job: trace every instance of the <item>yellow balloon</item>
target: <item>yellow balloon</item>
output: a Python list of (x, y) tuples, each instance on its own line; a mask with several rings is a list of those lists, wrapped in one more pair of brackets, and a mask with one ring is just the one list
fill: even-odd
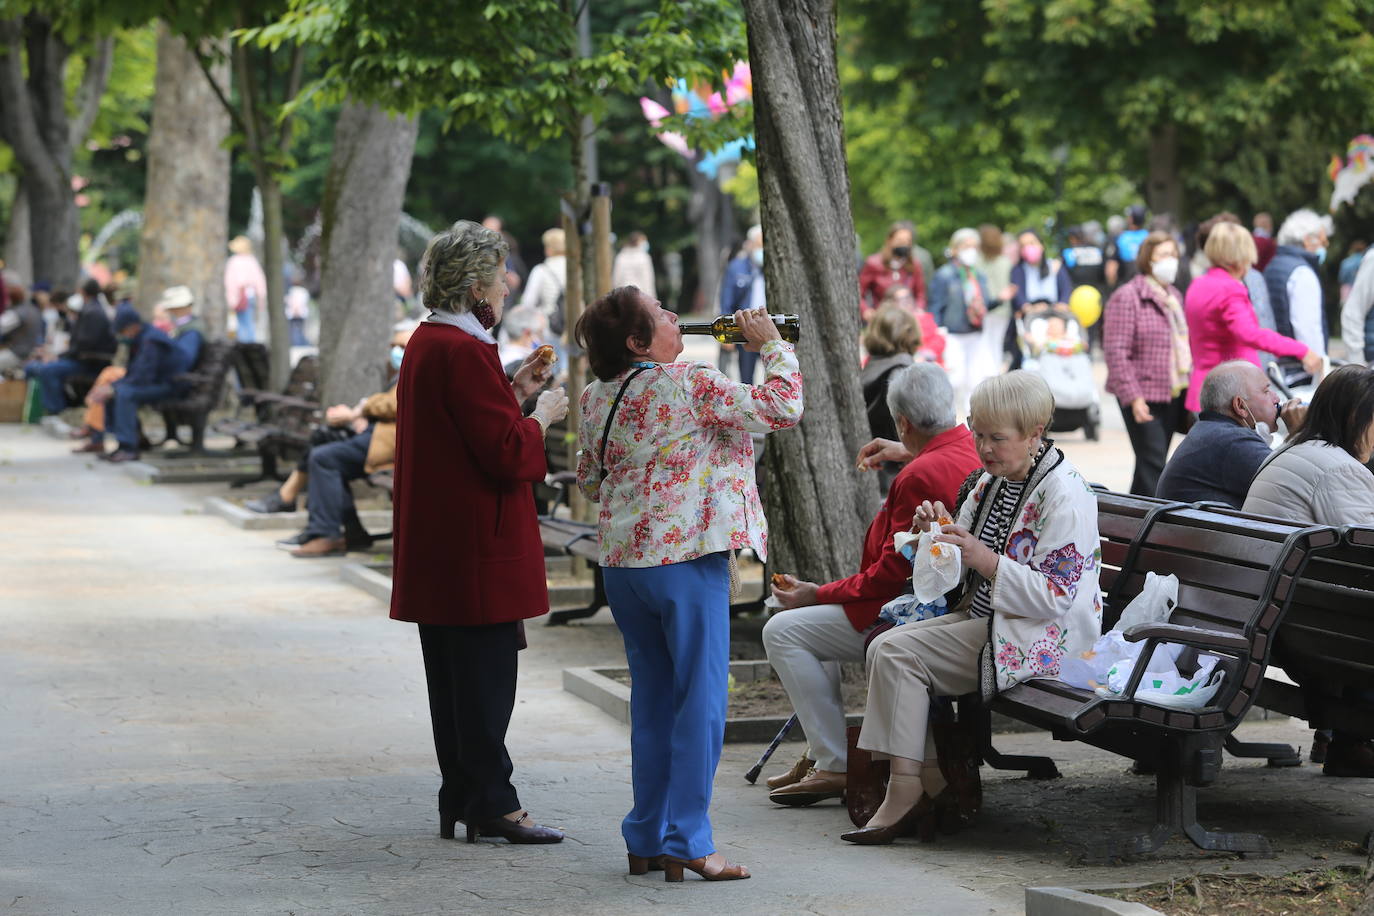
[(1102, 313), (1102, 303), (1101, 294), (1095, 287), (1084, 285), (1073, 290), (1069, 302), (1069, 307), (1084, 328), (1090, 327), (1098, 321)]

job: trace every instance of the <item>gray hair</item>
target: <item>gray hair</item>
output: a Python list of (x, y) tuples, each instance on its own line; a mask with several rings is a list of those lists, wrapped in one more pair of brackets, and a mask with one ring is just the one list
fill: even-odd
[(1277, 245), (1303, 246), (1307, 237), (1328, 230), (1327, 222), (1313, 210), (1304, 208), (1293, 212), (1284, 221), (1276, 237)]
[(746, 240), (757, 242), (762, 240), (763, 232), (761, 225), (756, 224), (749, 227), (746, 233)]
[(431, 310), (458, 313), (469, 312), (475, 303), (474, 286), (488, 287), (495, 282), (498, 272), (502, 270), (509, 252), (508, 246), (500, 234), (472, 221), (460, 220), (431, 240), (421, 260), (419, 288), (424, 305)]
[(936, 364), (928, 362), (917, 362), (903, 369), (895, 371), (890, 379), (886, 395), (887, 405), (893, 417), (902, 416), (922, 435), (932, 436), (951, 428), (956, 424), (953, 389), (946, 372)]
[(958, 228), (952, 235), (949, 244), (949, 250), (952, 252), (957, 249), (959, 245), (966, 241), (971, 240), (978, 244), (981, 240), (981, 237), (976, 229), (968, 227)]
[(1258, 367), (1246, 360), (1232, 360), (1219, 364), (1209, 371), (1203, 381), (1200, 396), (1202, 410), (1224, 414), (1229, 413), (1232, 400), (1238, 396), (1245, 397), (1247, 393), (1247, 370), (1253, 369), (1259, 372)]
[(503, 332), (509, 339), (516, 340), (528, 332), (536, 331), (541, 326), (543, 315), (533, 306), (518, 306), (503, 314), (502, 325)]
[(1126, 221), (1124, 217), (1118, 214), (1113, 214), (1108, 217), (1106, 224), (1106, 230), (1108, 235), (1115, 236), (1125, 229)]

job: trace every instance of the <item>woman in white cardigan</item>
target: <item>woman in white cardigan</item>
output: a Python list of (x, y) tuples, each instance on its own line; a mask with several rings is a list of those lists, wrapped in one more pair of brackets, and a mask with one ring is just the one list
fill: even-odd
[[(1056, 677), (1063, 657), (1089, 649), (1101, 633), (1101, 605), (1098, 585), (1100, 558), (1096, 497), (1087, 482), (1045, 435), (1055, 403), (1042, 377), (1020, 370), (982, 381), (971, 397), (970, 425), (985, 472), (958, 512), (957, 523), (944, 525), (936, 541), (960, 546), (963, 568), (962, 597), (947, 615), (897, 627), (876, 638), (868, 648), (869, 694), (858, 746), (892, 763), (885, 800), (864, 828), (841, 835), (847, 841), (868, 845), (888, 843), (934, 813), (945, 786), (928, 727), (929, 697), (959, 695), (981, 689), (986, 699), (1030, 677)], [(925, 503), (914, 516), (913, 530), (923, 530), (946, 513), (944, 505)]]
[(1262, 466), (1252, 482), (1243, 508), (1245, 512), (1282, 518), (1310, 524), (1335, 525), (1374, 525), (1374, 476), (1366, 466), (1374, 449), (1374, 369), (1351, 365), (1339, 368), (1325, 378), (1314, 394), (1304, 424)]

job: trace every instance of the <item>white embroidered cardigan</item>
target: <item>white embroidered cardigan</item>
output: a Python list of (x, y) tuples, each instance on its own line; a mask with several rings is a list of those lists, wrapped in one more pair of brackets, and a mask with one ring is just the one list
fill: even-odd
[[(1101, 633), (1101, 602), (1099, 589), (1100, 549), (1096, 496), (1084, 478), (1053, 445), (1032, 471), (1014, 523), (1009, 527), (992, 588), (989, 646), (983, 652), (984, 697), (991, 697), (993, 675), (997, 692), (1034, 677), (1057, 677), (1063, 657), (1089, 650)], [(995, 497), (1004, 481), (985, 473), (959, 510), (958, 523), (978, 536), (989, 496)], [(977, 578), (969, 573), (964, 586), (972, 588)]]

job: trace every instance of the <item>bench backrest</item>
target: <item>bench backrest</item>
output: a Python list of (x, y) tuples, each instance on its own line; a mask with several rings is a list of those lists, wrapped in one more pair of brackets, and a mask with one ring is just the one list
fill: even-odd
[(283, 392), (284, 396), (310, 400), (315, 400), (318, 381), (318, 360), (316, 356), (308, 355), (301, 358), (291, 372)]
[(1316, 682), (1335, 688), (1349, 686), (1369, 688), (1374, 685), (1374, 528), (1352, 527), (1343, 530), (1340, 543), (1313, 555), (1295, 586), (1290, 605), (1275, 638), (1274, 662), (1303, 684)]
[(248, 389), (261, 390), (267, 387), (270, 372), (269, 355), (266, 345), (259, 343), (234, 343), (231, 360), (238, 382), (239, 389)]
[(234, 344), (221, 340), (212, 340), (203, 342), (196, 362), (190, 373), (197, 378), (190, 389), (182, 396), (167, 406), (188, 413), (206, 413), (217, 406), (223, 393), (225, 381), (231, 366), (231, 355)]
[(1104, 597), (1103, 626), (1108, 629), (1115, 623), (1125, 603), (1117, 599), (1116, 591), (1127, 584), (1119, 579), (1122, 569), (1130, 562), (1132, 546), (1151, 521), (1151, 512), (1172, 504), (1162, 500), (1119, 493), (1095, 487), (1098, 507), (1098, 524), (1101, 548), (1100, 587)]

